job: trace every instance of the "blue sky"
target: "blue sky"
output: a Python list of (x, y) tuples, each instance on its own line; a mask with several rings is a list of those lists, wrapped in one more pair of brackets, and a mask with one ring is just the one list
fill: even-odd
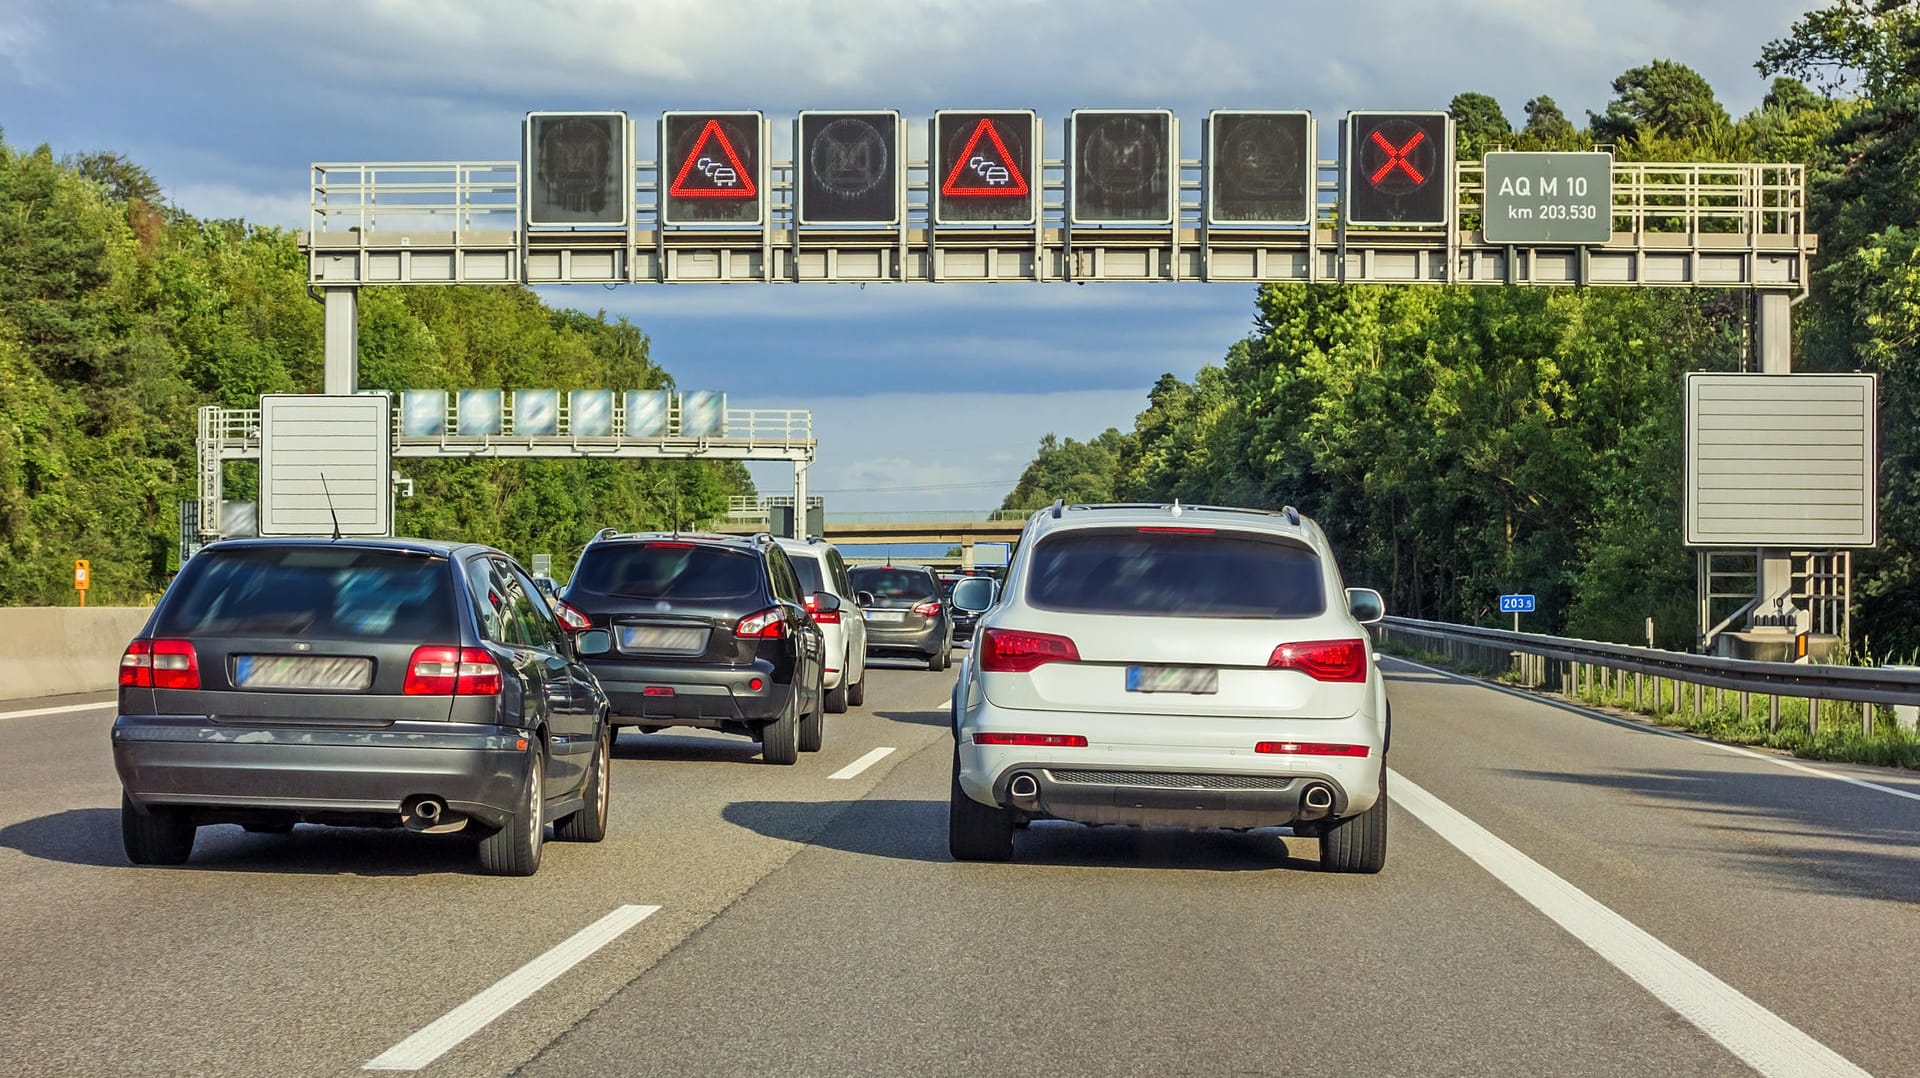
[[(1517, 123), (1527, 98), (1546, 92), (1573, 118), (1604, 106), (1614, 75), (1661, 56), (1701, 69), (1735, 115), (1754, 106), (1766, 89), (1751, 61), (1815, 0), (1352, 0), (1339, 4), (1265, 0), (922, 0), (917, 3), (679, 0), (0, 0), (0, 127), (13, 145), (51, 143), (58, 153), (111, 149), (143, 162), (186, 210), (298, 227), (306, 220), (306, 170), (311, 161), (486, 160), (516, 157), (521, 116), (530, 109), (621, 108), (643, 121), (672, 108), (748, 108), (766, 111), (778, 133), (802, 107), (899, 108), (918, 129), (937, 107), (1030, 107), (1042, 113), (1049, 156), (1058, 156), (1059, 122), (1072, 107), (1169, 107), (1184, 119), (1187, 154), (1197, 154), (1198, 121), (1212, 108), (1312, 108), (1324, 137), (1350, 108), (1442, 108), (1457, 91), (1493, 93)], [(722, 388), (736, 405), (813, 408), (821, 448), (811, 481), (837, 511), (994, 507), (1046, 432), (1083, 438), (1130, 422), (1161, 371), (1189, 376), (1250, 328), (1252, 289), (1240, 285), (701, 286), (547, 289), (548, 301), (628, 317), (652, 335), (655, 355), (686, 388)], [(777, 467), (755, 471), (764, 491), (784, 492), (791, 475)]]

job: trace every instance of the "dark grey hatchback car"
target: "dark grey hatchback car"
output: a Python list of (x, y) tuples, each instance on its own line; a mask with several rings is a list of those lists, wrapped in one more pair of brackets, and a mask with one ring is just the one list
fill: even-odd
[[(135, 864), (180, 864), (189, 859), (199, 825), (236, 823), (250, 831), (284, 833), (300, 822), (479, 834), (479, 867), (492, 875), (530, 875), (539, 867), (547, 823), (562, 840), (598, 842), (607, 830), (611, 738), (607, 699), (528, 574), (511, 557), (488, 547), (419, 540), (254, 539), (212, 544), (189, 561), (121, 659), (118, 715), (110, 736), (123, 789), (122, 830), (126, 854)], [(585, 633), (577, 646), (605, 648), (604, 634)]]

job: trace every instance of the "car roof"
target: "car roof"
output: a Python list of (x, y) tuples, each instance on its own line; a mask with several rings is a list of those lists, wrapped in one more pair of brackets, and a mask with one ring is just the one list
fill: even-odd
[(750, 551), (759, 548), (769, 536), (764, 533), (749, 536), (692, 531), (617, 532), (610, 528), (601, 530), (589, 543), (589, 547), (608, 544), (627, 545), (663, 541), (725, 546)]
[(324, 537), (255, 537), (223, 540), (202, 549), (201, 553), (230, 550), (316, 547), (379, 550), (449, 557), (465, 550), (498, 552), (492, 548), (468, 542), (412, 538), (346, 537), (335, 539)]
[(874, 564), (849, 565), (849, 572), (860, 570), (897, 570), (927, 572), (933, 572), (928, 566), (917, 564)]
[(1193, 527), (1280, 535), (1312, 543), (1324, 543), (1324, 536), (1316, 522), (1289, 506), (1278, 510), (1172, 503), (1110, 503), (1066, 504), (1057, 502), (1053, 507), (1036, 511), (1029, 519), (1028, 528), (1036, 536), (1057, 531), (1107, 527)]

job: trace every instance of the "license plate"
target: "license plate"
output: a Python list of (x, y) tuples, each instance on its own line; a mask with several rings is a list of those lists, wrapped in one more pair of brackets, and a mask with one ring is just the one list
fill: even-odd
[(689, 627), (631, 626), (621, 628), (621, 645), (624, 650), (690, 652), (704, 651), (707, 640), (707, 629)]
[(235, 658), (235, 682), (242, 688), (277, 689), (321, 689), (361, 691), (372, 685), (373, 663), (367, 658), (300, 656), (242, 656)]
[(866, 615), (866, 620), (875, 623), (887, 623), (896, 624), (903, 623), (905, 619), (905, 613), (897, 610), (867, 610)]
[(1128, 666), (1126, 676), (1126, 688), (1128, 692), (1161, 693), (1214, 694), (1218, 692), (1218, 670), (1213, 668), (1146, 666)]

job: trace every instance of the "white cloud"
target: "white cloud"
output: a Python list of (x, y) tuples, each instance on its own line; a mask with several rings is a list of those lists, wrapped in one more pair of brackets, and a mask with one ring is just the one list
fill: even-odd
[(21, 82), (29, 84), (39, 84), (46, 81), (36, 61), (41, 53), (46, 29), (34, 10), (32, 0), (0, 0), (0, 67), (11, 67)]
[(287, 228), (304, 229), (308, 226), (309, 200), (301, 195), (252, 190), (222, 183), (191, 183), (172, 187), (168, 197), (176, 205), (201, 219), (243, 218), (250, 224), (277, 226)]

